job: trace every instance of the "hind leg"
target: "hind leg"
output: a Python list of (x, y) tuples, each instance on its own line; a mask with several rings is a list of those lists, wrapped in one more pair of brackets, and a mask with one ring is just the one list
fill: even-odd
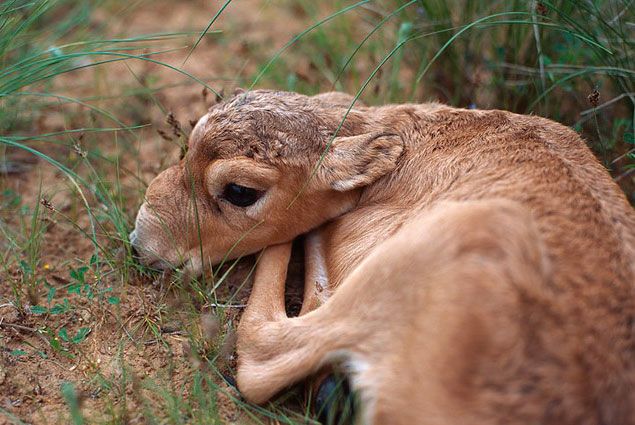
[[(444, 203), (415, 219), (378, 247), (342, 284), (326, 304), (303, 316), (291, 319), (285, 317), (281, 301), (271, 302), (271, 294), (283, 295), (285, 279), (272, 280), (285, 266), (285, 248), (270, 247), (262, 257), (249, 305), (239, 329), (239, 360), (238, 385), (249, 401), (263, 402), (286, 386), (314, 372), (325, 363), (343, 361), (351, 375), (353, 388), (360, 392), (367, 422), (404, 424), (420, 422), (423, 417), (431, 418), (431, 423), (463, 423), (477, 421), (492, 423), (492, 418), (504, 411), (494, 406), (518, 403), (504, 390), (521, 384), (528, 362), (524, 356), (520, 298), (531, 299), (534, 306), (545, 302), (544, 283), (548, 277), (548, 269), (538, 233), (529, 214), (516, 204), (505, 201)], [(536, 402), (537, 393), (525, 394), (525, 400)], [(537, 419), (528, 411), (525, 420)]]
[(358, 286), (343, 285), (329, 302), (333, 310), (351, 316), (358, 316), (357, 327), (373, 330), (369, 334), (360, 336), (349, 362), (353, 388), (359, 390), (364, 407), (364, 423), (410, 424), (415, 423), (448, 424), (479, 423), (483, 424), (506, 423), (513, 424), (546, 423), (546, 412), (558, 410), (552, 406), (563, 397), (563, 389), (570, 384), (560, 364), (570, 358), (563, 343), (566, 339), (552, 291), (550, 265), (538, 230), (531, 215), (520, 205), (507, 201), (491, 201), (448, 203), (437, 207), (404, 227), (375, 251), (363, 269), (359, 268), (350, 277)]

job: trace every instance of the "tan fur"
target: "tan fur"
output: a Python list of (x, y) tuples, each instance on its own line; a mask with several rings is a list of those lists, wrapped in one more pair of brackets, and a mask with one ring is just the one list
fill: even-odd
[[(205, 261), (218, 262), (239, 238), (230, 258), (287, 241), (321, 225), (307, 240), (308, 257), (305, 300), (301, 317), (287, 318), (284, 313), (284, 279), (290, 248), (286, 245), (267, 247), (258, 267), (250, 302), (239, 327), (239, 388), (250, 401), (263, 402), (283, 388), (333, 362), (347, 369), (365, 404), (362, 418), (366, 423), (499, 424), (635, 424), (635, 216), (626, 199), (575, 132), (549, 120), (499, 111), (470, 111), (434, 104), (354, 108), (332, 143), (328, 144), (352, 99), (341, 93), (307, 97), (290, 93), (258, 91), (243, 94), (211, 110), (194, 132), (186, 160), (163, 173), (151, 184), (132, 238), (144, 261), (162, 267), (183, 264), (195, 271), (202, 270), (190, 199), (196, 199)], [(266, 193), (253, 207), (239, 208), (226, 205), (218, 191), (233, 178)], [(321, 160), (321, 167), (313, 174), (315, 164)]]

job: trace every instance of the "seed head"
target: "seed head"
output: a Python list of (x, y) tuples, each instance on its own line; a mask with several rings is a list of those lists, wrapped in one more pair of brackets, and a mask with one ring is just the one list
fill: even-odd
[(596, 87), (588, 96), (587, 98), (589, 102), (594, 108), (598, 106), (600, 98), (600, 94)]
[(84, 135), (83, 133), (79, 135), (78, 139), (73, 145), (73, 149), (77, 155), (78, 155), (83, 158), (87, 158), (87, 152), (83, 150), (81, 146), (81, 142), (83, 141)]
[(539, 15), (546, 16), (548, 12), (548, 8), (541, 2), (537, 2), (536, 7), (536, 11)]
[(169, 112), (166, 118), (166, 121), (168, 125), (172, 128), (172, 131), (175, 137), (179, 137), (184, 134), (182, 130), (180, 122), (178, 121), (173, 113), (174, 112)]
[(74, 143), (73, 148), (76, 154), (83, 158), (86, 158), (87, 156), (87, 152), (83, 150), (79, 144), (80, 143)]
[(40, 200), (40, 204), (50, 211), (53, 212), (57, 211), (50, 201), (45, 198), (41, 198)]
[(169, 141), (173, 141), (172, 137), (170, 136), (164, 131), (160, 129), (157, 129), (157, 132), (164, 140)]

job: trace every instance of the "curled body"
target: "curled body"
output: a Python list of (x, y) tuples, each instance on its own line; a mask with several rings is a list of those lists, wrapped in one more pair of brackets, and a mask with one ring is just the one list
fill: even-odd
[[(338, 92), (309, 97), (291, 93), (258, 91), (245, 93), (211, 110), (194, 129), (185, 161), (157, 177), (138, 216), (134, 239), (145, 263), (163, 266), (184, 265), (198, 272), (206, 261), (217, 262), (234, 246), (231, 257), (266, 249), (258, 266), (250, 303), (240, 323), (238, 386), (249, 401), (264, 402), (281, 389), (333, 362), (347, 370), (364, 406), (360, 421), (379, 424), (538, 423), (542, 424), (635, 423), (635, 214), (622, 193), (575, 132), (550, 120), (500, 111), (463, 110), (437, 104), (354, 107), (337, 130), (353, 99)], [(300, 317), (288, 318), (284, 313), (284, 283), (291, 239), (309, 230), (304, 304)], [(174, 209), (166, 198), (197, 205), (204, 257), (194, 248), (192, 208)], [(225, 190), (230, 183), (256, 190), (253, 204), (236, 206)], [(157, 223), (180, 236), (169, 247)]]

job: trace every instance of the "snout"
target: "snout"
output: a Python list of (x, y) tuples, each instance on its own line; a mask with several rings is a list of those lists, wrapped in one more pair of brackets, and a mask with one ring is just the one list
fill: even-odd
[(174, 267), (168, 262), (160, 258), (157, 258), (144, 250), (142, 246), (140, 246), (138, 242), (137, 233), (136, 229), (131, 232), (129, 236), (129, 240), (131, 248), (131, 253), (134, 260), (140, 264), (152, 269), (160, 271), (166, 270)]
[(178, 267), (180, 262), (175, 254), (178, 250), (173, 237), (164, 234), (166, 230), (165, 226), (160, 226), (158, 222), (159, 220), (150, 213), (146, 204), (143, 204), (140, 208), (135, 223), (135, 228), (129, 235), (132, 256), (138, 263), (152, 269), (161, 271)]
[(132, 258), (137, 262), (143, 265), (147, 265), (144, 261), (145, 256), (141, 255), (138, 245), (137, 234), (136, 228), (129, 234), (129, 240)]
[(133, 256), (136, 258), (138, 252), (136, 246), (136, 242), (137, 236), (136, 229), (134, 229), (129, 235), (129, 240), (131, 247)]

